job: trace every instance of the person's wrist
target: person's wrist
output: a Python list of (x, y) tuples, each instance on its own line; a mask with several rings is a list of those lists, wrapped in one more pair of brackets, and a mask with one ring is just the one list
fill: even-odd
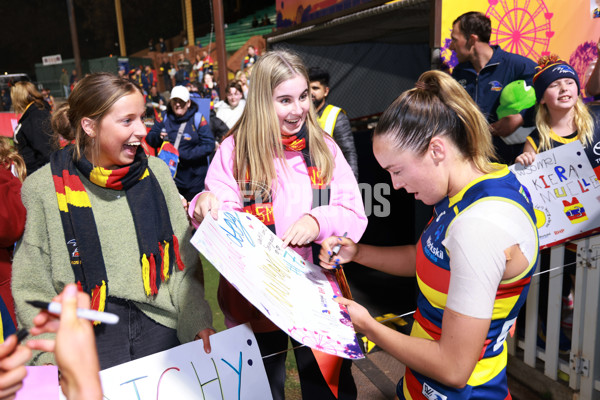
[(311, 218), (315, 223), (317, 227), (317, 234), (320, 233), (320, 225), (316, 217), (309, 213), (306, 214), (306, 215)]
[(67, 381), (65, 388), (67, 391), (66, 395), (69, 400), (102, 400), (102, 388), (98, 372), (86, 376), (80, 375), (78, 379), (73, 379), (73, 381)]

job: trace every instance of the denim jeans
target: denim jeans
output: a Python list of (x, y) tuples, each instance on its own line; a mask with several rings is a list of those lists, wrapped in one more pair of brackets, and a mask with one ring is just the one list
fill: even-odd
[(105, 311), (117, 314), (120, 318), (118, 323), (114, 325), (100, 324), (94, 328), (98, 353), (101, 369), (108, 368), (178, 346), (180, 343), (178, 339), (176, 330), (164, 326), (155, 322), (138, 309), (133, 302), (126, 300), (109, 297), (106, 303)]

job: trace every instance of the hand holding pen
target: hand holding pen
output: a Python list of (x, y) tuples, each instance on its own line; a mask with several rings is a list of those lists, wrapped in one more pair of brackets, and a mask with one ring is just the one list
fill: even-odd
[(337, 265), (345, 264), (352, 261), (358, 252), (358, 245), (344, 235), (340, 236), (332, 236), (324, 240), (321, 244), (322, 248), (319, 255), (320, 265), (324, 268), (329, 269), (336, 268)]
[(62, 293), (52, 301), (61, 305), (61, 313), (59, 317), (47, 311), (42, 311), (33, 319), (34, 325), (29, 332), (33, 335), (50, 332), (57, 332), (56, 340), (46, 340), (32, 339), (25, 344), (32, 349), (46, 351), (54, 351), (56, 362), (60, 370), (61, 384), (64, 394), (70, 399), (102, 399), (101, 387), (98, 373), (100, 367), (96, 350), (95, 339), (92, 322), (77, 316), (84, 310), (90, 311), (90, 299), (88, 295), (77, 291), (76, 285), (72, 284), (66, 286)]

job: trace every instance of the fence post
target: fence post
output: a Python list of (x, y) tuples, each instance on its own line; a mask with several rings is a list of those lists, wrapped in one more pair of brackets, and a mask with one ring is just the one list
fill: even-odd
[[(598, 326), (599, 320), (598, 316), (600, 301), (600, 234), (584, 240), (587, 245), (582, 252), (578, 251), (578, 267), (581, 260), (583, 264), (577, 272), (583, 272), (581, 279), (582, 294), (575, 293), (578, 300), (582, 299), (583, 311), (582, 342), (580, 354), (575, 354), (579, 359), (580, 379), (580, 399), (600, 400), (600, 368), (596, 368), (600, 360), (600, 347), (597, 342), (599, 331)], [(575, 303), (575, 311), (579, 304)]]

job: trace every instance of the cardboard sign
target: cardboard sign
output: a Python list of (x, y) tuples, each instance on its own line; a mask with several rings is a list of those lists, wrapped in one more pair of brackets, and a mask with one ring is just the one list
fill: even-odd
[(587, 155), (580, 141), (575, 141), (538, 154), (533, 165), (525, 167), (518, 163), (510, 167), (522, 185), (526, 187), (531, 195), (535, 211), (540, 242), (540, 248), (545, 248), (593, 233), (600, 230), (600, 184)]
[(252, 214), (232, 211), (219, 211), (219, 216), (217, 221), (210, 217), (205, 218), (192, 239), (192, 243), (241, 294), (276, 325), (296, 340), (314, 349), (341, 357), (352, 359), (364, 358), (346, 308), (333, 301), (334, 295), (341, 296), (340, 290), (333, 273), (306, 261), (291, 248), (283, 248), (283, 242)]
[(211, 354), (206, 354), (201, 340), (187, 343), (165, 351), (101, 371), (100, 375), (105, 399), (110, 400), (196, 399), (201, 400), (268, 400), (272, 398), (266, 374), (258, 346), (253, 333), (247, 325), (242, 325), (210, 336)]

